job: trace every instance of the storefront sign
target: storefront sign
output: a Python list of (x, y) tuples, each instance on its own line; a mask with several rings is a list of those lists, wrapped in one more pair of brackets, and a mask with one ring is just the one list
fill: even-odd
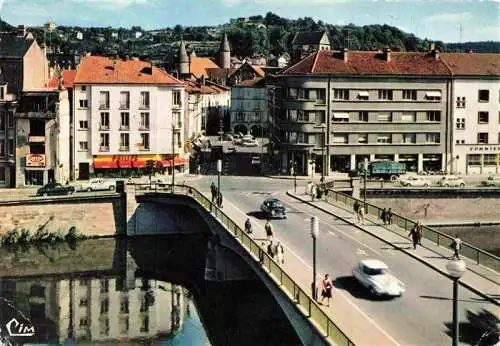
[(473, 146), (469, 147), (469, 151), (472, 152), (500, 152), (500, 146), (498, 145), (486, 145), (482, 146)]
[(26, 158), (26, 166), (29, 167), (46, 167), (45, 154), (28, 154)]

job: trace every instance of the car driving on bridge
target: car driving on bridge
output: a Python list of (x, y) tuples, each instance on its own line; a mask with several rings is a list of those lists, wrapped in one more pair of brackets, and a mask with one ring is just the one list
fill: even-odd
[(378, 297), (381, 296), (401, 296), (404, 291), (405, 293), (405, 285), (393, 275), (388, 272), (388, 266), (382, 261), (374, 259), (361, 260), (354, 268), (353, 273), (354, 278), (370, 291), (371, 294)]
[(67, 185), (63, 185), (59, 183), (48, 183), (38, 189), (36, 195), (39, 196), (60, 195), (67, 195), (71, 194), (75, 192), (75, 188), (73, 186)]
[(78, 191), (85, 191), (89, 192), (94, 191), (114, 191), (116, 188), (116, 182), (99, 178), (93, 178), (95, 179), (91, 179), (86, 183), (84, 183), (79, 186)]
[(261, 210), (265, 213), (267, 217), (272, 218), (281, 218), (283, 219), (287, 217), (286, 214), (286, 209), (284, 205), (279, 199), (275, 198), (268, 198), (264, 200), (264, 201), (261, 205)]
[(424, 177), (418, 176), (410, 176), (405, 178), (401, 178), (399, 181), (402, 186), (409, 187), (427, 187), (431, 186), (431, 181), (428, 179)]

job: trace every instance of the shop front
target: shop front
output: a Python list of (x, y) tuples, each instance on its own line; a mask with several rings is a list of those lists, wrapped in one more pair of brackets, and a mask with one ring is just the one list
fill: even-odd
[(177, 173), (183, 173), (186, 165), (189, 161), (183, 157), (176, 155), (172, 160), (172, 155), (155, 154), (157, 155), (112, 155), (94, 156), (93, 163), (94, 172), (96, 176), (111, 177), (119, 177), (140, 176), (149, 174), (150, 167), (148, 167), (148, 162), (153, 162), (154, 168), (160, 174), (172, 174), (172, 167), (175, 167)]
[(500, 173), (500, 145), (463, 145), (455, 147), (454, 166), (455, 171), (459, 173), (464, 173), (468, 175), (472, 175), (476, 174), (481, 175), (494, 175)]

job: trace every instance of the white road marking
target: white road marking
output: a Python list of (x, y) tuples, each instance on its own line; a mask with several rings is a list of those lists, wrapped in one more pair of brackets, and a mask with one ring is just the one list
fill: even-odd
[[(365, 318), (371, 323), (384, 335), (396, 345), (399, 346), (401, 345), (387, 332), (371, 318), (363, 311), (340, 290), (335, 288), (334, 289), (339, 292), (344, 299), (355, 309)], [(310, 270), (312, 270), (312, 267), (289, 247), (287, 245), (287, 252), (291, 253), (294, 256), (304, 265)], [(230, 204), (235, 209), (245, 215), (247, 214), (232, 203), (226, 200), (225, 204)], [(255, 221), (260, 227), (264, 227), (259, 221)], [(318, 273), (317, 277), (320, 279), (323, 278)]]
[(366, 250), (365, 252), (363, 249), (359, 249), (359, 247), (356, 251), (357, 256), (358, 255), (362, 255), (367, 256)]

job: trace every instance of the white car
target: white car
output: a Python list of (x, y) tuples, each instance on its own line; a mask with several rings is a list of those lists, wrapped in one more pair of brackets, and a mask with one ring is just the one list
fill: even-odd
[(388, 266), (382, 261), (374, 259), (366, 259), (359, 262), (353, 269), (353, 277), (365, 287), (375, 296), (401, 296), (404, 291), (405, 293), (405, 285), (393, 275), (388, 272)]
[(96, 191), (105, 191), (103, 190), (114, 191), (116, 188), (116, 182), (114, 181), (107, 180), (100, 178), (93, 178), (95, 179), (91, 179), (86, 183), (84, 183), (80, 185), (78, 190), (81, 191), (89, 191), (87, 192)]
[(424, 177), (418, 176), (408, 176), (410, 177), (402, 178), (400, 179), (400, 183), (402, 186), (413, 187), (427, 187), (431, 186), (431, 181), (428, 179)]
[(438, 182), (438, 185), (444, 187), (461, 187), (461, 188), (465, 187), (465, 181), (461, 178), (456, 176), (450, 175), (445, 175), (447, 176), (443, 176)]
[(240, 145), (246, 147), (255, 147), (259, 145), (257, 140), (253, 139), (243, 139)]
[(251, 161), (251, 165), (254, 166), (260, 166), (261, 164), (260, 156), (252, 156)]

